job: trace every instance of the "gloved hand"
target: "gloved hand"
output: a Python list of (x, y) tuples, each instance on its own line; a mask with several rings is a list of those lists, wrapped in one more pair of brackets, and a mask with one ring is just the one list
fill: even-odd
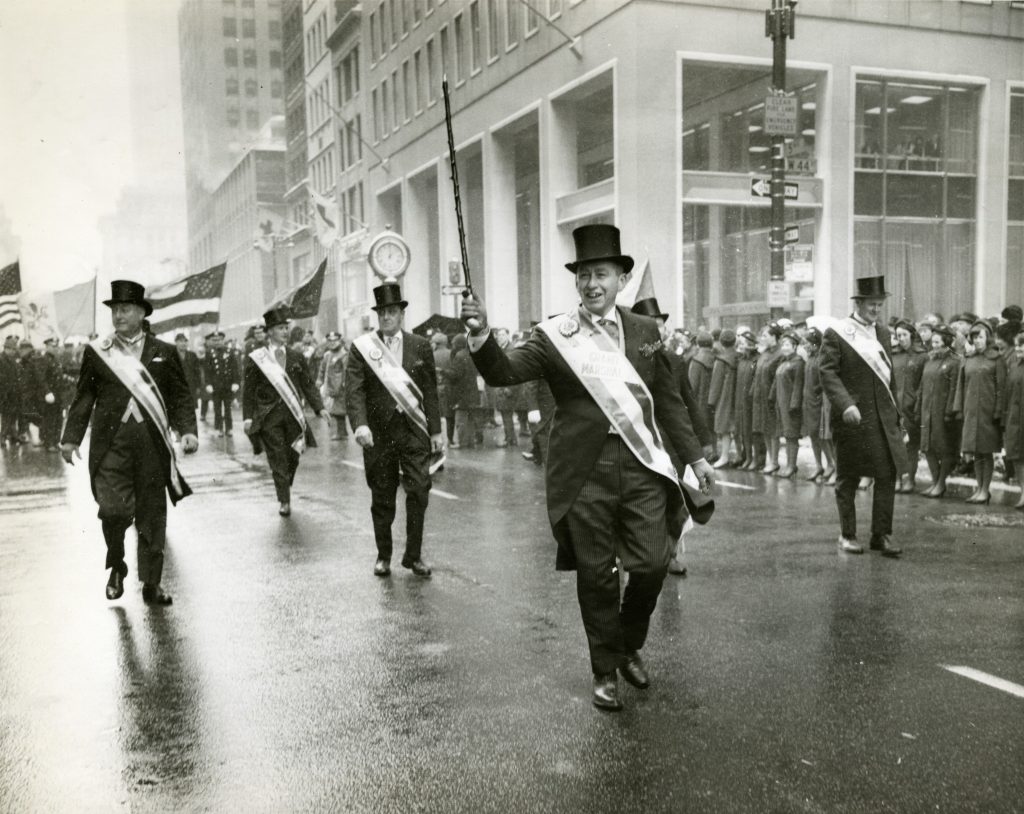
[(365, 425), (361, 425), (355, 429), (354, 436), (357, 443), (364, 448), (368, 448), (373, 446), (373, 437), (372, 432), (369, 427)]

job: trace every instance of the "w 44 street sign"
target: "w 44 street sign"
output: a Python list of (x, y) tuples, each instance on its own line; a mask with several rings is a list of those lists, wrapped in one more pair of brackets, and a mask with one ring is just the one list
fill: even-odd
[[(770, 197), (771, 193), (771, 188), (770, 179), (766, 178), (751, 178), (751, 197)], [(797, 200), (799, 197), (799, 184), (792, 182), (785, 182), (785, 199), (792, 200)]]

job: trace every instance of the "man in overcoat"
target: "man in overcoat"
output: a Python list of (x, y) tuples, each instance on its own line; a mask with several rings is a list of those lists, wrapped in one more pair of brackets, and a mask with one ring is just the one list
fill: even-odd
[(371, 492), (371, 513), (377, 550), (374, 575), (388, 577), (393, 546), (392, 529), (400, 480), (406, 493), (406, 543), (401, 565), (421, 577), (430, 577), (431, 570), (422, 559), (423, 530), (431, 486), (430, 465), (431, 455), (442, 452), (443, 441), (434, 358), (430, 341), (403, 329), (405, 302), (398, 283), (386, 282), (373, 289), (379, 329), (356, 338), (350, 350), (347, 371), (347, 409), (355, 438), (363, 450), (365, 477)]
[(268, 341), (266, 346), (254, 348), (246, 357), (242, 408), (244, 432), (249, 436), (256, 454), (265, 451), (272, 474), (281, 517), (288, 517), (291, 513), (291, 490), (302, 452), (308, 447), (316, 447), (316, 440), (306, 421), (300, 395), (304, 396), (313, 411), (326, 421), (328, 417), (314, 383), (308, 373), (307, 362), (301, 353), (287, 346), (291, 310), (281, 305), (266, 312), (264, 318)]
[(201, 395), (202, 384), (201, 363), (197, 354), (189, 348), (189, 342), (187, 336), (179, 332), (175, 337), (175, 345), (182, 368), (192, 396), (198, 405)]
[(57, 356), (59, 343), (57, 337), (49, 337), (44, 342), (43, 352), (36, 358), (36, 376), (38, 383), (38, 410), (40, 418), (39, 430), (40, 444), (50, 451), (58, 451), (63, 414), (63, 407), (61, 399), (62, 379), (61, 366)]
[[(690, 465), (708, 491), (714, 479), (693, 431), (665, 354), (656, 321), (616, 307), (615, 300), (634, 261), (620, 251), (618, 228), (607, 225), (587, 225), (573, 231), (577, 259), (565, 265), (573, 274), (582, 305), (540, 323), (523, 346), (503, 351), (489, 331), (484, 303), (473, 297), (463, 298), (462, 317), (470, 329), (473, 361), (489, 385), (502, 387), (544, 377), (550, 385), (557, 407), (551, 432), (546, 474), (548, 515), (558, 546), (556, 569), (577, 571), (577, 593), (589, 645), (593, 682), (592, 703), (601, 710), (621, 710), (617, 670), (638, 689), (649, 687), (649, 677), (640, 655), (671, 556), (672, 537), (678, 537), (684, 515), (676, 460)], [(620, 603), (618, 561), (630, 576)]]
[(225, 344), (225, 334), (217, 329), (206, 336), (206, 353), (203, 361), (204, 369), (205, 391), (213, 405), (214, 419), (214, 428), (218, 435), (231, 435), (233, 430), (232, 403), (240, 386), (238, 367), (236, 357)]
[(837, 459), (836, 499), (841, 528), (840, 551), (856, 554), (864, 553), (857, 539), (855, 496), (861, 476), (874, 478), (870, 547), (888, 557), (898, 557), (902, 550), (891, 541), (896, 481), (898, 474), (908, 470), (900, 414), (896, 400), (897, 391), (891, 352), (890, 332), (879, 320), (887, 297), (882, 276), (856, 279), (853, 314), (825, 330), (820, 355), (819, 373), (823, 390), (831, 406), (832, 427)]
[(153, 310), (145, 298), (143, 286), (130, 280), (114, 280), (110, 299), (103, 302), (111, 309), (115, 334), (85, 346), (75, 397), (69, 409), (61, 445), (62, 458), (72, 466), (91, 418), (89, 473), (107, 548), (106, 567), (111, 570), (105, 591), (111, 601), (123, 595), (123, 582), (128, 570), (124, 560), (124, 534), (134, 521), (138, 534), (137, 566), (145, 603), (169, 606), (171, 598), (161, 587), (166, 531), (166, 495), (174, 504), (192, 492), (178, 471), (170, 430), (180, 433), (182, 450), (186, 455), (198, 449), (194, 403), (174, 346), (161, 341), (143, 330), (143, 321)]

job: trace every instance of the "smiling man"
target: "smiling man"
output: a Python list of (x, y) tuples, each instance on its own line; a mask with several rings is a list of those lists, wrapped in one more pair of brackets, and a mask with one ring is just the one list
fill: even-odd
[[(550, 436), (546, 478), (548, 515), (558, 546), (556, 569), (577, 571), (577, 594), (589, 646), (593, 683), (592, 703), (601, 710), (621, 710), (617, 672), (639, 690), (649, 687), (649, 678), (640, 653), (685, 514), (679, 481), (683, 464), (689, 464), (707, 492), (713, 483), (713, 471), (704, 459), (661, 343), (657, 321), (616, 307), (616, 298), (634, 261), (621, 253), (618, 228), (608, 225), (587, 225), (573, 231), (577, 259), (565, 265), (573, 274), (581, 306), (540, 323), (526, 342), (517, 348), (503, 350), (488, 329), (485, 305), (477, 298), (464, 297), (461, 316), (471, 330), (470, 347), (475, 365), (488, 384), (500, 388), (543, 377), (549, 384), (557, 407)], [(620, 603), (618, 563), (630, 576)]]

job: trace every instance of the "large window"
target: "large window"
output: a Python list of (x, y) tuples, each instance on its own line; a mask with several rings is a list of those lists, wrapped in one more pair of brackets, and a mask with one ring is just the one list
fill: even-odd
[(975, 88), (949, 84), (912, 82), (881, 78), (860, 78), (857, 83), (855, 123), (854, 238), (854, 277), (884, 274), (893, 293), (893, 308), (911, 318), (932, 310), (948, 313), (970, 309), (974, 299), (974, 267), (978, 110), (980, 92)]
[(1019, 304), (1024, 302), (1024, 87), (1013, 90), (1010, 98), (1009, 127), (1008, 236), (1006, 265), (1008, 286), (1006, 302)]

